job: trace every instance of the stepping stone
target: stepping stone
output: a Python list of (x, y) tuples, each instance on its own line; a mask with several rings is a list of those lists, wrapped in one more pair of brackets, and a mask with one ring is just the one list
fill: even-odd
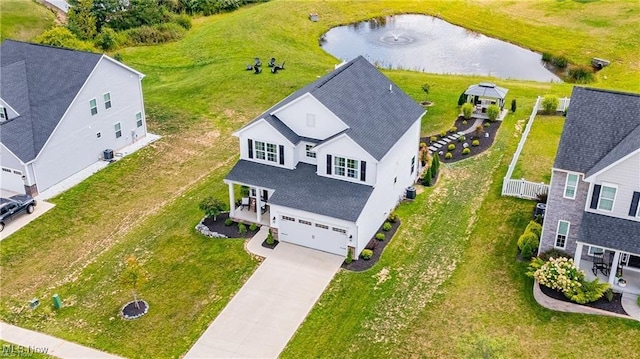
[(456, 140), (458, 138), (453, 136), (449, 136), (446, 138), (452, 141)]
[(434, 147), (437, 149), (443, 146), (443, 144), (437, 143), (433, 144), (433, 148)]
[(460, 137), (460, 134), (456, 133), (449, 136), (450, 137), (456, 138)]
[(458, 132), (457, 134), (460, 136), (464, 135), (466, 133), (462, 132)]
[(427, 148), (432, 152), (435, 152), (437, 149), (437, 147), (433, 146), (431, 146)]
[(444, 139), (437, 142), (437, 143), (441, 145), (444, 145), (448, 143), (450, 141), (445, 141)]

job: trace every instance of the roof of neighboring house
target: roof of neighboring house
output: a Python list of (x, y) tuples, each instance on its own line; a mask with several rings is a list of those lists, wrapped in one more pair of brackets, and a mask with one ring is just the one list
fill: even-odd
[(584, 212), (581, 223), (579, 237), (580, 241), (591, 245), (620, 250), (638, 255), (640, 255), (640, 222), (624, 219), (588, 212)]
[(574, 87), (568, 112), (563, 129), (554, 165), (555, 168), (584, 173), (588, 177), (612, 164), (634, 151), (640, 149), (640, 94), (627, 93), (607, 90), (579, 87)]
[(249, 185), (275, 190), (274, 194), (268, 199), (268, 203), (319, 214), (352, 222), (356, 221), (373, 191), (373, 187), (367, 185), (349, 182), (316, 175), (316, 166), (299, 162), (294, 170), (243, 160), (239, 160), (224, 179)]
[(467, 90), (465, 91), (465, 95), (478, 96), (483, 97), (505, 99), (508, 89), (498, 86), (492, 83), (484, 82), (478, 84), (469, 86)]
[(24, 162), (29, 162), (37, 156), (77, 94), (103, 55), (8, 40), (4, 40), (0, 46), (0, 97), (18, 112), (20, 116), (8, 121), (0, 123), (0, 140), (4, 145)]
[(388, 78), (379, 71), (363, 57), (360, 56), (319, 79), (295, 92), (256, 118), (252, 123), (263, 118), (295, 145), (302, 139), (275, 116), (270, 114), (308, 92), (339, 118), (349, 127), (344, 133), (351, 138), (366, 151), (378, 160), (382, 159), (391, 148), (401, 137), (425, 112), (423, 108), (401, 90)]

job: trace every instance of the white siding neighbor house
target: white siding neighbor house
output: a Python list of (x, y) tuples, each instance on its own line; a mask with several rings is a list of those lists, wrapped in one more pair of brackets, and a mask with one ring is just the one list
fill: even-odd
[(624, 93), (590, 88), (574, 87), (570, 107), (564, 126), (554, 165), (540, 245), (540, 253), (555, 248), (565, 251), (574, 256), (575, 263), (599, 275), (603, 275), (610, 284), (616, 284), (616, 275), (623, 276), (630, 285), (625, 288), (640, 292), (640, 94)]
[[(418, 154), (421, 118), (426, 111), (362, 57), (358, 57), (284, 99), (235, 133), (240, 141), (240, 159), (224, 180), (228, 184), (231, 207), (230, 217), (268, 225), (280, 240), (344, 256), (351, 250), (354, 259), (358, 256), (418, 176)], [(236, 195), (238, 185), (250, 188), (248, 195)]]
[(0, 188), (10, 191), (35, 195), (99, 161), (107, 150), (116, 151), (142, 138), (147, 134), (141, 82), (144, 75), (105, 55), (64, 49), (9, 40), (4, 40), (0, 46), (0, 163), (1, 167)]

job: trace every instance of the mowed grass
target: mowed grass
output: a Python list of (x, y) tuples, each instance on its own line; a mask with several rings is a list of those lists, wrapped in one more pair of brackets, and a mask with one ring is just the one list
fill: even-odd
[(0, 3), (0, 41), (9, 38), (16, 40), (27, 41), (32, 39), (49, 28), (54, 25), (55, 14), (44, 6), (38, 4), (35, 0), (2, 0)]
[[(625, 11), (640, 9), (640, 4), (614, 3), (605, 9), (587, 3), (578, 11), (552, 1), (529, 7), (519, 2), (491, 2), (484, 4), (436, 1), (363, 1), (358, 3), (335, 1), (272, 1), (227, 14), (197, 19), (186, 38), (176, 43), (118, 50), (126, 63), (148, 75), (143, 82), (150, 130), (164, 136), (161, 141), (108, 167), (76, 188), (55, 199), (56, 208), (1, 243), (2, 287), (0, 294), (0, 316), (3, 320), (128, 357), (179, 357), (185, 353), (259, 263), (243, 251), (241, 240), (203, 240), (192, 229), (201, 217), (196, 204), (206, 195), (228, 198), (222, 179), (237, 157), (238, 143), (230, 133), (287, 95), (333, 69), (337, 61), (318, 47), (317, 38), (332, 26), (382, 15), (411, 12), (437, 15), (449, 21), (538, 50), (564, 51), (573, 62), (587, 60), (586, 50), (615, 58), (614, 64), (600, 73), (596, 86), (634, 90), (638, 84), (633, 61), (638, 48), (634, 38), (639, 20)], [(558, 339), (558, 333), (574, 332), (575, 316), (554, 314), (537, 308), (530, 295), (531, 282), (521, 275), (522, 265), (515, 264), (515, 239), (526, 223), (531, 203), (498, 197), (502, 177), (536, 96), (549, 93), (568, 97), (571, 85), (509, 81), (484, 78), (383, 71), (416, 100), (424, 99), (419, 86), (426, 82), (434, 84), (429, 99), (435, 103), (423, 121), (424, 134), (449, 128), (458, 111), (456, 104), (459, 95), (469, 84), (488, 79), (510, 89), (509, 95), (518, 99), (518, 111), (505, 121), (494, 150), (481, 157), (444, 168), (442, 182), (399, 210), (405, 223), (376, 268), (362, 274), (340, 273), (282, 356), (314, 357), (399, 355), (421, 357), (458, 357), (464, 350), (465, 333), (483, 333), (470, 330), (487, 325), (486, 334), (501, 339), (520, 317), (484, 318), (495, 307), (513, 308), (514, 313), (530, 312), (548, 319), (549, 330), (537, 330), (535, 320), (525, 316), (521, 331), (512, 331), (525, 342), (531, 333), (536, 347), (551, 343), (539, 356), (572, 356), (575, 351)], [(132, 252), (140, 257), (150, 279), (139, 291), (150, 304), (149, 315), (129, 323), (116, 317), (119, 307), (130, 300), (130, 293), (118, 283), (122, 260)], [(605, 333), (610, 329), (620, 338), (637, 338), (637, 328), (621, 320), (596, 319), (591, 332)], [(255, 75), (243, 69), (255, 57), (284, 59), (287, 69), (279, 73)], [(603, 12), (626, 19), (594, 34), (583, 30), (583, 18), (596, 18)], [(31, 313), (25, 306), (31, 297), (49, 298), (54, 292), (61, 295), (67, 307), (57, 312), (44, 305)], [(562, 27), (536, 19), (540, 10), (562, 18)], [(581, 352), (592, 339), (585, 335), (572, 337)], [(480, 267), (485, 280), (467, 280), (466, 273)], [(511, 345), (507, 353), (534, 357), (521, 346)], [(309, 22), (308, 12), (321, 13), (321, 22)], [(450, 299), (455, 298), (455, 313), (446, 313)], [(464, 306), (467, 295), (476, 295), (472, 305)], [(445, 326), (440, 324), (447, 315), (452, 319)], [(432, 332), (414, 331), (427, 326)]]
[(551, 178), (551, 169), (553, 165), (564, 123), (565, 118), (562, 116), (550, 116), (538, 115), (535, 119), (513, 173), (512, 178), (517, 179), (523, 178), (529, 181), (536, 182), (543, 182), (549, 185)]

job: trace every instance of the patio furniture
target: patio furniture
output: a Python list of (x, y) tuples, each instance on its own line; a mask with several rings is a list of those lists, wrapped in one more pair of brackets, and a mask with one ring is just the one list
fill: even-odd
[(275, 64), (276, 59), (272, 57), (268, 63), (268, 67), (273, 67), (277, 64)]
[(242, 209), (249, 206), (249, 198), (247, 197), (243, 197), (241, 201), (240, 208), (240, 210), (244, 210)]
[(256, 57), (255, 59), (254, 57), (255, 66), (261, 67), (262, 66), (262, 62), (261, 62), (260, 58)]
[(267, 204), (263, 204), (261, 208), (261, 214), (265, 214), (267, 210), (266, 205)]
[(592, 269), (593, 274), (597, 276), (597, 271), (600, 270), (603, 275), (608, 276), (610, 272), (610, 265), (609, 263), (605, 263), (604, 258), (604, 254), (600, 254), (595, 256), (594, 257)]
[(262, 72), (262, 68), (256, 64), (256, 65), (253, 66), (254, 72), (254, 74), (260, 74)]

